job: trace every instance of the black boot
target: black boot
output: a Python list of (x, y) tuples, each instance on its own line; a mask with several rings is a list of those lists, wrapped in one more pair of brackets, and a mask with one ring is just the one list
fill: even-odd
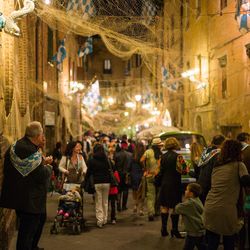
[(172, 225), (171, 236), (173, 237), (175, 236), (177, 238), (185, 238), (179, 233), (178, 229), (179, 215), (177, 214), (171, 214)]
[(169, 233), (167, 231), (167, 223), (169, 214), (167, 213), (161, 213), (161, 217), (162, 223), (161, 233), (162, 237), (165, 237), (169, 235)]

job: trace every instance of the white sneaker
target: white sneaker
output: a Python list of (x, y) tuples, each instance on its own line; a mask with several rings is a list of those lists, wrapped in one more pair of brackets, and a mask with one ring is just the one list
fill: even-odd
[(103, 223), (99, 222), (97, 222), (97, 227), (102, 228), (103, 227)]
[(116, 220), (112, 220), (111, 224), (116, 224)]

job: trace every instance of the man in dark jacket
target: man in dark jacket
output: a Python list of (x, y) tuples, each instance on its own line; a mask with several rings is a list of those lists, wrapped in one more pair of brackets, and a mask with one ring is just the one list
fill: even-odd
[(35, 121), (30, 123), (26, 128), (25, 136), (10, 146), (5, 155), (4, 168), (4, 177), (0, 197), (0, 207), (6, 208), (15, 209), (19, 222), (19, 227), (16, 248), (18, 250), (32, 250), (43, 249), (38, 247), (38, 244), (46, 218), (46, 200), (49, 178), (52, 171), (52, 167), (46, 164), (51, 164), (53, 160), (52, 157), (43, 158), (39, 148), (44, 146), (45, 140), (42, 127), (40, 123)]
[(130, 163), (132, 159), (132, 154), (129, 152), (127, 152), (128, 146), (127, 142), (123, 141), (122, 143), (121, 141), (121, 149), (120, 151), (115, 153), (114, 157), (115, 165), (118, 171), (120, 178), (119, 190), (118, 197), (118, 211), (125, 210), (127, 209), (127, 204), (129, 187), (128, 182), (128, 176)]
[(198, 166), (200, 169), (200, 173), (198, 178), (198, 182), (202, 188), (202, 192), (200, 198), (203, 204), (204, 204), (208, 193), (211, 188), (211, 177), (213, 168), (217, 162), (220, 151), (220, 148), (225, 139), (226, 138), (222, 135), (217, 135), (212, 138), (211, 146), (210, 146), (204, 150), (201, 156), (200, 162), (199, 162)]

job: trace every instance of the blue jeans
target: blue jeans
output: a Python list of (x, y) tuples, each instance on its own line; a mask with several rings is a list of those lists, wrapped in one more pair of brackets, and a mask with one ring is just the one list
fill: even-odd
[(17, 216), (19, 220), (19, 226), (17, 240), (16, 246), (16, 250), (31, 250), (36, 248), (40, 239), (42, 232), (46, 219), (46, 215), (45, 213), (41, 214), (37, 214), (27, 213), (20, 211), (16, 211)]
[[(206, 232), (208, 244), (208, 246), (207, 250), (217, 250), (220, 242), (220, 235), (215, 233), (208, 230)], [(233, 235), (227, 236), (223, 235), (223, 242), (224, 250), (234, 250), (234, 243), (235, 235)]]

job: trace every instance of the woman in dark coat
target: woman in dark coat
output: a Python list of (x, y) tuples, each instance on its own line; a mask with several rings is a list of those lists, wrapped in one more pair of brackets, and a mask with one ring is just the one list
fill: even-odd
[[(164, 154), (162, 156), (159, 175), (161, 180), (160, 200), (161, 210), (162, 225), (161, 232), (162, 236), (168, 236), (167, 227), (167, 223), (169, 212), (169, 208), (174, 209), (176, 205), (181, 202), (182, 198), (181, 175), (186, 173), (187, 167), (184, 160), (182, 156), (178, 154), (175, 150), (179, 150), (180, 148), (179, 143), (176, 138), (172, 137), (166, 139), (164, 147), (168, 151)], [(175, 213), (173, 209), (173, 213), (171, 215), (172, 224), (171, 237), (175, 236), (177, 238), (182, 238), (178, 230), (179, 215)]]
[(109, 160), (105, 152), (105, 150), (102, 144), (96, 144), (93, 149), (93, 158), (89, 159), (88, 162), (88, 167), (86, 175), (86, 179), (87, 179), (92, 175), (93, 177), (96, 194), (95, 192), (95, 200), (96, 212), (97, 226), (101, 229), (103, 225), (107, 224), (108, 212), (108, 201), (109, 193), (111, 178), (110, 171), (111, 165), (109, 165)]

